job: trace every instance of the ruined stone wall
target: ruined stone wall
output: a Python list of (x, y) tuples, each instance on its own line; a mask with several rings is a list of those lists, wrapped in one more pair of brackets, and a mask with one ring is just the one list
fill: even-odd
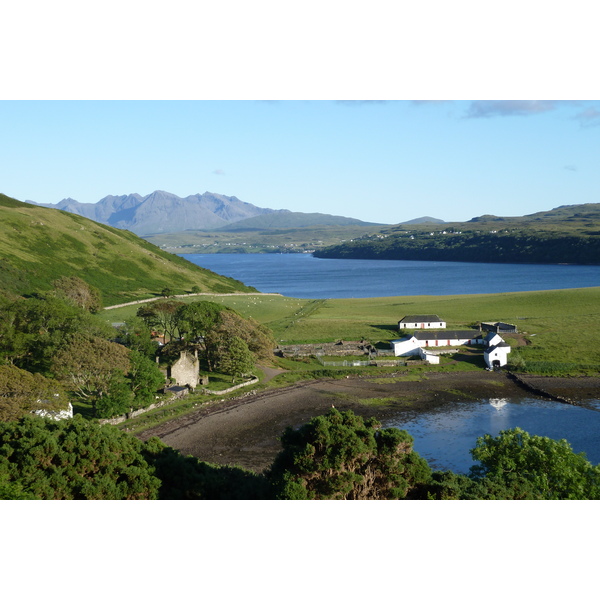
[(170, 377), (172, 377), (177, 385), (184, 386), (189, 385), (193, 390), (199, 385), (199, 360), (196, 354), (194, 355), (187, 351), (182, 351), (180, 358), (170, 367)]

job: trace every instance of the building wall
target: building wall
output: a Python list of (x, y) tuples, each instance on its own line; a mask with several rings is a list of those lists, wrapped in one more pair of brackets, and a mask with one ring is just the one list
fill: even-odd
[(420, 348), (417, 340), (414, 336), (408, 339), (397, 340), (391, 341), (391, 346), (394, 351), (394, 356), (408, 356), (420, 354)]
[(493, 365), (494, 361), (499, 361), (499, 366), (501, 367), (506, 366), (508, 354), (510, 351), (510, 347), (497, 347), (491, 348), (485, 352), (484, 357), (487, 366), (491, 368)]
[(437, 321), (435, 322), (401, 322), (400, 321), (398, 325), (399, 329), (435, 329), (446, 328), (446, 323), (442, 321)]
[(199, 383), (199, 361), (197, 355), (193, 355), (187, 351), (182, 351), (180, 357), (171, 367), (167, 375), (174, 378), (176, 384), (182, 386), (188, 385), (192, 388), (196, 388)]

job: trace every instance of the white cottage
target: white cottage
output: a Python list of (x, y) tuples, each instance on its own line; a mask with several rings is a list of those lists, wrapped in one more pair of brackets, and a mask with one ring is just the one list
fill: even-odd
[(405, 329), (439, 329), (446, 328), (446, 322), (442, 321), (438, 315), (432, 314), (428, 315), (408, 315), (404, 317), (398, 323), (398, 327), (400, 330)]

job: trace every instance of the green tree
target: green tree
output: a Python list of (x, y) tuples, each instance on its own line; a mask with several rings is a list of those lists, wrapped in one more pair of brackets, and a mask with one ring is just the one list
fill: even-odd
[(82, 334), (107, 338), (113, 335), (113, 329), (98, 317), (60, 299), (52, 296), (42, 296), (34, 298), (20, 299), (13, 303), (2, 318), (3, 325), (0, 329), (4, 334), (0, 340), (2, 354), (13, 364), (28, 371), (45, 373), (49, 372), (51, 363), (56, 352), (68, 345), (74, 336)]
[(77, 276), (64, 276), (52, 282), (53, 287), (58, 297), (62, 298), (82, 309), (92, 313), (96, 313), (100, 311), (102, 307), (101, 295), (98, 289), (88, 284)]
[(220, 321), (217, 326), (207, 331), (204, 337), (205, 355), (210, 371), (219, 363), (221, 353), (233, 336), (243, 340), (258, 361), (270, 363), (273, 359), (273, 349), (276, 344), (270, 331), (265, 327), (250, 318), (245, 318), (231, 310), (222, 310), (220, 314)]
[(587, 459), (584, 453), (575, 453), (566, 440), (554, 440), (547, 437), (532, 435), (519, 428), (502, 431), (496, 438), (488, 434), (478, 438), (476, 446), (471, 452), (474, 459), (481, 463), (471, 468), (470, 475), (475, 481), (502, 486), (507, 490), (506, 495), (512, 498), (561, 499), (600, 499), (600, 467), (592, 465)]
[(208, 301), (199, 301), (181, 305), (177, 310), (177, 318), (180, 331), (186, 336), (186, 339), (195, 340), (205, 336), (210, 331), (214, 329), (220, 325), (222, 321), (221, 313), (224, 309), (223, 305)]
[(219, 353), (217, 367), (219, 371), (232, 377), (232, 383), (235, 383), (235, 378), (243, 376), (251, 372), (254, 367), (254, 357), (248, 346), (244, 340), (236, 336), (232, 336), (225, 339)]
[(276, 458), (267, 475), (280, 499), (398, 499), (410, 497), (412, 492), (430, 479), (431, 471), (426, 461), (413, 451), (413, 440), (407, 432), (393, 428), (381, 429), (380, 423), (374, 419), (365, 420), (351, 411), (341, 412), (332, 407), (327, 415), (317, 417), (298, 429), (287, 428), (281, 439), (283, 449)]
[(178, 313), (178, 309), (186, 304), (176, 300), (157, 300), (138, 309), (137, 316), (143, 319), (149, 328), (154, 329), (165, 335), (165, 340), (169, 341), (177, 337), (182, 337), (179, 329), (180, 321)]
[(133, 401), (132, 408), (136, 409), (146, 407), (154, 402), (157, 390), (165, 384), (165, 377), (158, 367), (155, 361), (154, 362), (138, 351), (132, 350), (129, 355), (130, 363), (128, 378), (130, 382), (130, 386), (134, 396)]
[(126, 319), (125, 324), (119, 328), (119, 342), (126, 346), (131, 350), (135, 350), (143, 354), (150, 359), (154, 359), (159, 348), (158, 343), (152, 339), (151, 331), (142, 318), (136, 316)]
[(144, 443), (110, 425), (101, 426), (76, 415), (73, 419), (58, 421), (29, 416), (12, 423), (0, 423), (0, 494), (45, 499), (157, 499), (161, 481), (154, 475), (155, 467), (144, 457)]
[(67, 407), (66, 392), (58, 382), (46, 378), (39, 374), (33, 374), (12, 365), (0, 365), (0, 422), (13, 421), (37, 409), (43, 409), (47, 411), (58, 411)]
[[(69, 390), (83, 401), (91, 403), (97, 416), (105, 418), (129, 410), (132, 394), (123, 377), (129, 370), (129, 350), (122, 345), (100, 338), (74, 337), (69, 345), (56, 353), (52, 363), (52, 372)], [(126, 403), (125, 410), (121, 410)]]
[(122, 372), (117, 370), (110, 373), (100, 392), (93, 402), (95, 416), (102, 419), (106, 419), (123, 415), (131, 410), (134, 400), (134, 395), (131, 389), (129, 382)]

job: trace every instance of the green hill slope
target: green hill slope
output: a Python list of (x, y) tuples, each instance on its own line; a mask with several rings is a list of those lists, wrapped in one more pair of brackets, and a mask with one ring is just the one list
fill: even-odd
[(100, 290), (105, 305), (151, 297), (167, 287), (178, 293), (190, 292), (192, 286), (198, 286), (202, 292), (223, 293), (256, 291), (239, 282), (196, 266), (182, 258), (166, 252), (130, 232), (113, 228), (67, 212), (24, 203), (0, 194), (0, 284), (2, 291), (22, 295), (50, 289), (52, 281), (62, 276), (77, 276)]

